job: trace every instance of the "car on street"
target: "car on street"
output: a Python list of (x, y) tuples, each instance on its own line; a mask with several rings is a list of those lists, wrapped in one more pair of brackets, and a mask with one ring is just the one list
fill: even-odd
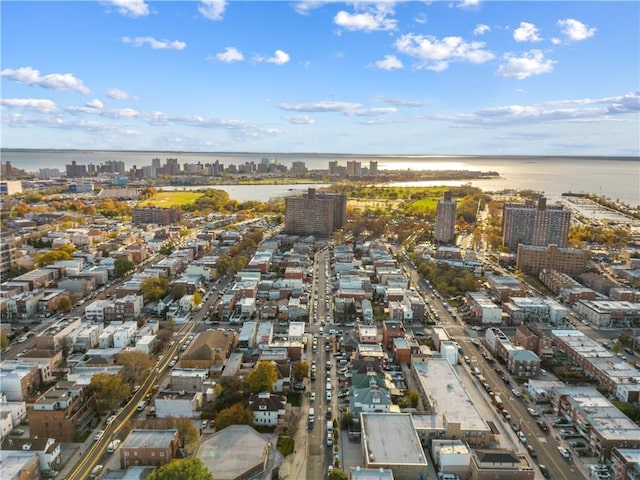
[(529, 408), (527, 409), (530, 415), (534, 417), (538, 417), (540, 415), (539, 412), (532, 408)]
[(560, 446), (559, 445), (558, 450), (561, 455), (565, 460), (570, 461), (571, 459), (571, 455), (569, 451), (565, 448)]
[(209, 420), (203, 420), (201, 424), (202, 429), (203, 428), (207, 428), (209, 422), (207, 421)]
[(521, 431), (518, 431), (517, 435), (521, 443), (525, 444), (527, 443), (527, 439), (525, 434)]
[(512, 392), (515, 397), (521, 397), (521, 393), (516, 389), (514, 389), (516, 388), (512, 389)]
[(99, 430), (99, 431), (95, 433), (94, 437), (94, 441), (98, 441), (104, 434), (104, 430)]
[(310, 400), (311, 402), (315, 401), (316, 397), (316, 396), (315, 392), (311, 392), (310, 396)]
[(544, 465), (539, 465), (539, 470), (540, 468), (541, 473), (545, 479), (549, 479), (551, 477), (548, 468)]

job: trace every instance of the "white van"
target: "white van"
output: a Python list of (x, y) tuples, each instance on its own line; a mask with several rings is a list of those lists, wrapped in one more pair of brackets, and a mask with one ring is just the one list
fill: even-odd
[(107, 453), (114, 453), (115, 451), (119, 446), (121, 442), (121, 440), (117, 439), (109, 443), (108, 447), (107, 448)]
[(329, 420), (328, 422), (327, 420), (327, 433), (328, 435), (332, 435), (333, 433), (333, 421)]
[(315, 414), (314, 409), (313, 407), (309, 409), (309, 411), (308, 418), (309, 422), (313, 422), (315, 419)]

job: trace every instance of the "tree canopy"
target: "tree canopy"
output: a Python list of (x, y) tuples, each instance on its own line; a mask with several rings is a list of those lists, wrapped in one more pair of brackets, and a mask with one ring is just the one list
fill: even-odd
[(217, 430), (221, 430), (231, 425), (252, 425), (254, 420), (253, 412), (240, 404), (235, 404), (228, 408), (221, 410), (215, 418), (216, 426)]
[(349, 478), (347, 474), (341, 470), (337, 468), (334, 468), (332, 472), (327, 476), (328, 480), (348, 480), (348, 477)]
[(296, 380), (301, 380), (306, 377), (308, 376), (309, 370), (309, 364), (306, 362), (300, 362), (295, 365), (294, 366), (292, 372), (293, 375)]
[(115, 259), (114, 266), (114, 276), (117, 278), (124, 276), (127, 273), (135, 269), (135, 264), (131, 261), (127, 259), (123, 258)]
[(252, 393), (257, 393), (265, 391), (271, 392), (274, 384), (278, 378), (277, 370), (273, 363), (266, 361), (260, 361), (250, 372), (247, 378), (247, 382)]
[(137, 351), (130, 351), (117, 354), (116, 364), (123, 366), (121, 374), (125, 381), (134, 384), (139, 384), (146, 378), (151, 370), (154, 366), (155, 362), (148, 354)]
[(145, 302), (152, 301), (156, 301), (163, 298), (167, 294), (168, 290), (168, 278), (163, 278), (149, 277), (144, 280), (141, 284), (141, 289)]
[(198, 457), (184, 459), (175, 459), (168, 463), (160, 467), (154, 472), (147, 476), (147, 480), (214, 480), (213, 476)]
[(127, 399), (131, 390), (129, 386), (120, 375), (113, 375), (106, 373), (99, 373), (92, 376), (90, 384), (90, 388), (95, 392), (96, 404), (96, 412), (100, 415), (112, 410)]

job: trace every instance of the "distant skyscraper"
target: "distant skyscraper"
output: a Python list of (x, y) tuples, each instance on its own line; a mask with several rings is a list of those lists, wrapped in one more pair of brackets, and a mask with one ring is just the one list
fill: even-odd
[(546, 200), (543, 196), (538, 202), (528, 201), (524, 204), (507, 203), (504, 207), (502, 224), (503, 244), (513, 251), (517, 250), (519, 244), (546, 247), (550, 244), (554, 244), (561, 248), (567, 247), (570, 222), (570, 212), (561, 206), (547, 207)]
[(456, 201), (452, 199), (450, 190), (444, 193), (444, 198), (438, 202), (436, 211), (435, 240), (439, 243), (452, 243), (455, 236), (455, 227), (457, 211)]
[(378, 162), (376, 161), (370, 161), (369, 164), (369, 174), (370, 176), (374, 176), (377, 175), (378, 171)]
[(161, 168), (161, 159), (157, 157), (152, 159), (152, 162), (151, 166), (155, 168), (157, 170)]
[(362, 175), (361, 168), (361, 162), (355, 161), (347, 161), (347, 176), (352, 177), (359, 177)]
[(336, 229), (343, 227), (346, 222), (346, 196), (342, 194), (330, 194), (322, 192), (318, 192), (313, 188), (309, 188), (307, 193), (301, 197), (295, 196), (285, 198), (285, 232), (289, 234), (329, 236)]
[(87, 169), (86, 165), (78, 165), (74, 159), (70, 165), (66, 165), (66, 173), (68, 178), (86, 177), (87, 173)]
[(292, 163), (291, 172), (295, 175), (306, 175), (307, 171), (306, 165), (305, 162), (301, 161), (293, 161)]

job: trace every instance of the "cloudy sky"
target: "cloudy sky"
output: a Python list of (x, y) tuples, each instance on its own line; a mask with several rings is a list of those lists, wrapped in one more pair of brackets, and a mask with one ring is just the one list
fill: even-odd
[(508, 154), (639, 155), (640, 151), (640, 32), (640, 1), (587, 1), (384, 1), (370, 2), (274, 1), (119, 1), (1, 2), (1, 81), (2, 147), (253, 152), (298, 152), (392, 154)]

